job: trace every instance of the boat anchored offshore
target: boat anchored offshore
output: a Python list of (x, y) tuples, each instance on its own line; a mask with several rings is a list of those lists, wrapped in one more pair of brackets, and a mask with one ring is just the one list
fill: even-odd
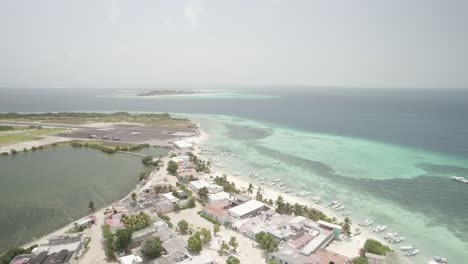
[(399, 243), (403, 241), (404, 241), (405, 237), (397, 237), (390, 239), (389, 242), (392, 243)]
[(413, 256), (419, 253), (419, 249), (412, 249), (408, 251), (406, 255), (409, 256)]
[(372, 225), (374, 222), (375, 221), (367, 219), (362, 221), (358, 224), (361, 226), (367, 227), (368, 226)]
[(468, 185), (468, 179), (464, 178), (466, 177), (458, 176), (454, 176), (451, 178), (457, 181), (463, 183), (467, 183)]
[(383, 232), (386, 228), (386, 226), (384, 225), (382, 226), (378, 226), (372, 231), (376, 233)]
[(408, 251), (416, 248), (412, 245), (407, 245), (409, 246), (402, 246), (399, 248), (403, 251)]
[(386, 233), (386, 236), (385, 234), (384, 239), (390, 239), (394, 238), (398, 236), (398, 232), (393, 232), (395, 233)]
[(274, 160), (273, 163), (278, 164), (282, 163), (281, 162), (280, 160)]

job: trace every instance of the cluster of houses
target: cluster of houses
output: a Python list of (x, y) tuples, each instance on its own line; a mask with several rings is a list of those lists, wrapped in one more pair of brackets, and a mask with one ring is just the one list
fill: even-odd
[[(280, 264), (309, 263), (315, 264), (326, 263), (331, 263), (342, 264), (351, 263), (351, 259), (325, 249), (334, 239), (339, 239), (341, 232), (341, 226), (323, 221), (313, 221), (302, 216), (295, 216), (279, 214), (269, 209), (266, 204), (241, 194), (242, 195), (229, 195), (224, 199), (209, 199), (208, 204), (203, 207), (202, 212), (206, 215), (222, 224), (228, 223), (236, 231), (253, 240), (258, 233), (264, 232), (273, 236), (279, 242), (279, 246), (278, 250), (270, 254), (270, 258)], [(194, 184), (189, 184), (194, 191), (199, 187), (209, 187), (210, 194), (217, 194), (217, 189), (207, 182), (198, 181)]]
[(16, 256), (10, 263), (13, 264), (72, 264), (77, 263), (77, 260), (85, 244), (85, 238), (82, 232), (75, 234), (69, 234), (49, 237), (47, 244), (40, 245), (32, 250), (31, 254), (24, 254)]

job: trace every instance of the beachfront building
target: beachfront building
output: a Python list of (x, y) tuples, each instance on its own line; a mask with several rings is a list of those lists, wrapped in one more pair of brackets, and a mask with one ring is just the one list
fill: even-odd
[(263, 203), (255, 200), (251, 200), (247, 202), (239, 205), (229, 209), (228, 208), (228, 212), (232, 218), (236, 219), (240, 219), (248, 217), (253, 215), (266, 209), (268, 207)]
[(339, 239), (341, 234), (342, 228), (341, 226), (324, 221), (320, 220), (317, 222), (321, 228), (326, 229), (332, 231), (333, 235), (335, 239)]
[(188, 186), (194, 193), (198, 194), (199, 190), (203, 188), (207, 188), (209, 193), (214, 193), (212, 194), (218, 193), (223, 191), (223, 187), (219, 185), (212, 183), (209, 182), (205, 180), (194, 180), (196, 181), (191, 181)]

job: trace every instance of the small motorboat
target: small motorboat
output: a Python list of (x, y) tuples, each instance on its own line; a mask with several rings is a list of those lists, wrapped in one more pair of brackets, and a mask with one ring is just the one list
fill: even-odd
[(446, 257), (435, 256), (433, 259), (434, 262), (435, 260), (435, 263), (439, 263), (444, 264), (448, 262), (448, 258)]
[(367, 219), (362, 221), (358, 224), (361, 226), (367, 227), (368, 226), (372, 225), (374, 222), (375, 221)]
[(345, 212), (341, 215), (344, 216), (348, 216), (352, 213), (349, 211)]
[(409, 246), (402, 246), (399, 248), (403, 251), (408, 251), (414, 249), (415, 249), (415, 247), (411, 245), (407, 245)]
[(406, 255), (409, 256), (413, 256), (419, 253), (419, 249), (412, 249), (408, 251)]
[(398, 236), (398, 232), (393, 232), (395, 233), (386, 233), (386, 236), (385, 234), (384, 239), (391, 239)]
[(392, 243), (399, 243), (403, 241), (404, 241), (405, 237), (397, 237), (390, 239), (389, 242)]
[(383, 232), (386, 228), (386, 226), (384, 225), (382, 226), (378, 226), (372, 231), (376, 233)]
[(346, 208), (344, 207), (346, 206), (341, 206), (343, 205), (340, 206), (335, 208), (335, 211), (340, 211)]

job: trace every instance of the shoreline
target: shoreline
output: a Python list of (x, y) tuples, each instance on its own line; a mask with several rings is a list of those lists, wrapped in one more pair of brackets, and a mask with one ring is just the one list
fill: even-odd
[[(228, 181), (233, 182), (237, 188), (246, 190), (251, 183), (256, 188), (260, 187), (264, 198), (275, 200), (280, 195), (288, 202), (292, 204), (298, 203), (321, 211), (329, 217), (335, 217), (339, 222), (343, 221), (344, 217), (322, 204), (315, 204), (309, 199), (297, 196), (293, 193), (285, 193), (270, 187), (260, 185), (253, 180), (249, 180), (227, 174), (220, 168), (212, 169), (209, 174), (200, 175), (199, 179), (208, 179), (212, 175), (220, 175), (224, 174), (228, 175)], [(362, 232), (359, 236), (353, 236), (345, 240), (333, 241), (327, 248), (333, 251), (351, 258), (357, 257), (366, 239), (374, 239), (385, 244), (387, 244), (384, 240), (373, 234), (371, 230), (360, 228)], [(93, 212), (73, 221), (62, 227), (46, 234), (23, 245), (22, 247), (26, 248), (36, 244), (45, 244), (50, 236), (62, 234), (73, 227), (73, 223), (94, 215), (98, 218), (107, 209), (112, 207), (129, 198), (131, 194), (145, 188), (152, 183), (152, 176), (144, 185), (139, 184), (127, 194), (121, 198)], [(199, 123), (197, 128), (198, 134), (192, 137), (184, 139), (195, 144), (194, 153), (199, 155), (203, 144), (209, 141), (210, 136), (207, 132), (203, 130)], [(352, 230), (358, 227), (357, 223), (352, 223)]]

